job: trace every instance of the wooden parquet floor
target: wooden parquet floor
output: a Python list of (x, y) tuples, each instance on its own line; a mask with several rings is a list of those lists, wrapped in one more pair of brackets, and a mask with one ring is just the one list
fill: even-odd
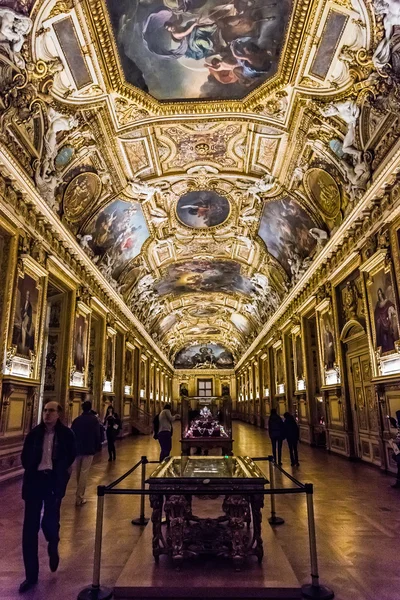
[[(336, 600), (400, 600), (400, 575), (398, 571), (400, 554), (400, 490), (391, 489), (394, 478), (367, 464), (351, 462), (322, 450), (300, 445), (300, 468), (292, 470), (301, 481), (314, 483), (315, 489), (315, 508), (320, 577), (322, 582), (334, 589)], [(86, 505), (76, 508), (74, 503), (75, 480), (72, 476), (62, 508), (60, 568), (54, 575), (49, 571), (46, 544), (40, 533), (40, 580), (35, 589), (23, 595), (29, 600), (75, 600), (80, 589), (91, 582), (96, 511), (96, 485), (108, 483), (122, 474), (144, 454), (152, 461), (158, 458), (158, 445), (151, 436), (129, 437), (117, 444), (117, 462), (109, 464), (106, 448), (96, 457), (90, 474)], [(21, 550), (21, 535), (23, 512), (20, 480), (0, 484), (0, 600), (15, 600), (22, 597), (18, 593), (18, 585), (24, 578)], [(113, 586), (129, 556), (141, 532), (140, 528), (131, 525), (131, 519), (139, 515), (139, 496), (107, 496), (106, 500), (103, 543), (102, 580), (103, 585)], [(285, 524), (274, 530), (300, 582), (309, 582), (309, 557), (305, 498), (297, 495), (277, 497), (277, 513), (285, 519)], [(234, 453), (252, 456), (263, 456), (271, 453), (271, 447), (265, 431), (244, 423), (234, 423)], [(125, 483), (136, 488), (140, 482), (140, 474), (137, 470)], [(179, 425), (176, 424), (173, 453), (179, 454)], [(291, 473), (287, 447), (284, 451), (284, 466)], [(268, 516), (268, 500), (263, 518)]]

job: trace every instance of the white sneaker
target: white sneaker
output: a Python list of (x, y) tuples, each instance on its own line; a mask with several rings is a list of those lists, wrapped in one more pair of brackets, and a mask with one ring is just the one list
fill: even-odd
[(82, 500), (77, 500), (76, 502), (76, 506), (81, 506), (87, 503), (87, 500), (85, 499), (80, 499)]

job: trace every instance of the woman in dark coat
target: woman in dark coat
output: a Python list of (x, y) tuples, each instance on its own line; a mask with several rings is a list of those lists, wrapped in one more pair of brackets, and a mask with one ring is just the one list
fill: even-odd
[(278, 450), (278, 464), (282, 466), (282, 445), (284, 438), (284, 424), (281, 418), (277, 413), (276, 408), (272, 408), (268, 423), (268, 428), (269, 434), (272, 444), (274, 461), (277, 462), (277, 448)]
[(299, 466), (297, 445), (299, 438), (299, 429), (296, 421), (294, 417), (287, 411), (284, 415), (284, 426), (285, 436), (287, 440), (289, 448), (291, 464), (293, 466)]
[(121, 428), (121, 422), (118, 416), (114, 411), (113, 406), (109, 405), (107, 409), (104, 421), (104, 425), (106, 428), (106, 434), (108, 447), (109, 457), (109, 462), (116, 459), (115, 441), (119, 432)]

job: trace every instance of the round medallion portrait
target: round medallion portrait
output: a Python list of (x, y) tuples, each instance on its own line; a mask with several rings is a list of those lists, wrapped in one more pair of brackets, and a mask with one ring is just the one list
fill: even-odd
[(218, 226), (225, 222), (229, 216), (230, 212), (230, 203), (226, 198), (213, 191), (206, 190), (188, 192), (181, 197), (177, 204), (176, 211), (178, 219), (184, 224), (189, 227), (196, 228), (209, 228)]
[(97, 174), (90, 172), (86, 172), (78, 175), (68, 184), (64, 194), (64, 208), (65, 216), (71, 221), (75, 221), (79, 219), (85, 211), (88, 206), (94, 204), (100, 195), (102, 186), (101, 181)]
[(306, 173), (304, 177), (304, 185), (308, 194), (322, 212), (327, 218), (332, 219), (337, 215), (340, 209), (340, 191), (336, 182), (330, 174), (324, 170), (319, 168), (311, 168)]

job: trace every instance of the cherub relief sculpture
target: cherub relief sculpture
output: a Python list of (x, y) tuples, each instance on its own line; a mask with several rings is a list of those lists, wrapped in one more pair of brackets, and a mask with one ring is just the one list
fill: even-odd
[(320, 109), (323, 116), (339, 116), (347, 125), (347, 132), (343, 140), (342, 150), (344, 154), (350, 155), (352, 162), (342, 159), (341, 164), (344, 171), (347, 182), (346, 188), (350, 196), (353, 200), (361, 195), (366, 189), (371, 176), (370, 160), (368, 156), (363, 154), (356, 146), (356, 127), (360, 114), (360, 109), (354, 101), (350, 100), (328, 105), (326, 108)]
[(395, 25), (400, 25), (400, 4), (399, 0), (373, 0), (373, 6), (376, 14), (383, 17), (384, 37), (377, 47), (373, 55), (372, 60), (375, 67), (379, 70), (383, 68), (390, 62), (391, 56), (391, 52), (390, 41), (392, 37)]
[(334, 116), (340, 117), (347, 125), (347, 132), (343, 140), (343, 145), (342, 147), (343, 153), (352, 155), (358, 163), (361, 161), (361, 151), (357, 149), (355, 144), (356, 140), (356, 126), (360, 113), (360, 109), (354, 101), (346, 100), (346, 101), (330, 104), (326, 107), (320, 109), (322, 115), (327, 117)]
[(21, 53), (22, 47), (25, 41), (26, 35), (31, 31), (32, 25), (31, 19), (25, 15), (21, 15), (9, 8), (4, 7), (0, 7), (0, 47), (6, 50), (11, 60), (18, 68), (23, 69), (25, 66), (25, 61)]

